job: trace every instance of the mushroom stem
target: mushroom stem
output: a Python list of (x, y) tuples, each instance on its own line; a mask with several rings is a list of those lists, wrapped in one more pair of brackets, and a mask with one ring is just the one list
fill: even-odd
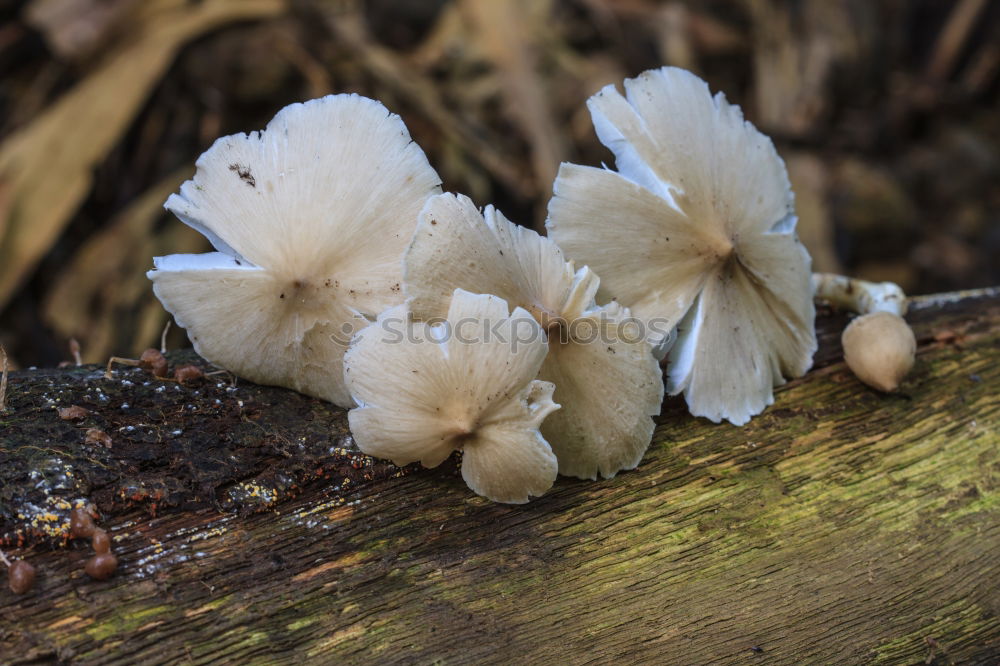
[(829, 273), (813, 273), (812, 280), (814, 299), (861, 314), (867, 314), (880, 311), (889, 312), (902, 317), (907, 312), (907, 298), (899, 286), (890, 282), (876, 283)]
[(1, 562), (8, 567), (10, 567), (12, 563), (10, 561), (2, 550), (0, 550), (0, 562)]
[(168, 318), (166, 323), (161, 333), (160, 341), (161, 343), (160, 348), (160, 352), (165, 355), (167, 351), (166, 344), (166, 338), (171, 326), (172, 320)]
[(535, 319), (546, 333), (550, 338), (553, 333), (564, 327), (564, 319), (557, 313), (537, 303), (524, 306), (525, 308)]
[(118, 364), (136, 367), (140, 365), (140, 361), (137, 359), (133, 359), (111, 356), (108, 361), (105, 374), (105, 379), (113, 379), (112, 368), (113, 364)]

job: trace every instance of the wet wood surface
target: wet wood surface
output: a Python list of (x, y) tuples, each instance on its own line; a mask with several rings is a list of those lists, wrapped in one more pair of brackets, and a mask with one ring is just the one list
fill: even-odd
[[(0, 529), (7, 553), (30, 560), (39, 571), (34, 590), (22, 597), (0, 588), (0, 662), (105, 664), (212, 663), (879, 663), (996, 663), (1000, 649), (1000, 295), (989, 290), (917, 299), (908, 317), (919, 341), (918, 363), (898, 394), (884, 396), (860, 384), (843, 365), (837, 340), (846, 317), (824, 312), (819, 319), (821, 347), (814, 370), (777, 391), (775, 404), (743, 429), (692, 418), (678, 399), (667, 399), (649, 452), (638, 469), (600, 483), (561, 479), (547, 495), (523, 506), (497, 505), (472, 495), (450, 464), (439, 470), (400, 470), (354, 453), (342, 410), (280, 390), (212, 379), (191, 388), (151, 382), (137, 370), (120, 370), (111, 381), (93, 367), (15, 373), (0, 431)], [(92, 581), (83, 572), (90, 545), (61, 539), (67, 505), (93, 500), (113, 535), (120, 568), (108, 582)], [(101, 427), (112, 435), (112, 448), (85, 457), (79, 444), (87, 427)], [(50, 514), (11, 507), (41, 482)], [(70, 403), (87, 406), (90, 421), (62, 422), (55, 409)]]

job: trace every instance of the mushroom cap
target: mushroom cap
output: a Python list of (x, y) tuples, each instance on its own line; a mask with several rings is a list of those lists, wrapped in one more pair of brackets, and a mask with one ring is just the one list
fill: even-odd
[(721, 93), (713, 97), (704, 81), (684, 70), (667, 67), (625, 81), (625, 97), (610, 85), (587, 101), (599, 139), (614, 152), (618, 172), (563, 163), (556, 180), (547, 223), (551, 238), (572, 258), (585, 262), (603, 278), (601, 294), (615, 297), (646, 322), (657, 321), (661, 330), (677, 326), (678, 336), (669, 354), (668, 391), (684, 393), (691, 413), (740, 425), (773, 402), (773, 386), (783, 383), (783, 376), (801, 376), (811, 365), (816, 346), (809, 255), (796, 238), (793, 199), (785, 167), (769, 139), (744, 120), (739, 107), (729, 104)]
[(612, 477), (620, 470), (635, 468), (648, 448), (663, 395), (662, 375), (651, 346), (638, 329), (630, 334), (626, 327), (631, 318), (629, 311), (615, 303), (598, 308), (594, 299), (600, 279), (586, 266), (577, 271), (554, 242), (510, 221), (490, 205), (481, 214), (469, 197), (442, 194), (429, 199), (420, 213), (414, 239), (404, 258), (406, 300), (414, 317), (426, 320), (446, 315), (451, 292), (457, 288), (496, 295), (528, 311), (549, 334), (549, 351), (538, 377), (556, 384), (554, 399), (563, 407), (544, 422), (542, 432), (558, 458), (560, 473), (581, 478)]
[[(662, 372), (649, 342), (642, 337), (641, 330), (627, 309), (614, 303), (605, 306), (589, 308), (573, 321), (574, 332), (567, 338), (550, 341), (550, 351), (538, 377), (556, 384), (555, 398), (563, 407), (543, 423), (542, 432), (557, 454), (560, 474), (584, 479), (611, 478), (619, 471), (637, 468), (649, 446), (655, 426), (654, 417), (659, 414), (664, 393)], [(593, 338), (588, 331), (604, 331)]]
[(342, 357), (352, 334), (383, 309), (402, 302), (402, 254), (411, 238), (416, 216), (427, 197), (439, 191), (439, 179), (401, 120), (376, 101), (353, 95), (333, 95), (283, 108), (263, 131), (220, 138), (198, 159), (196, 176), (168, 198), (165, 207), (211, 241), (217, 253), (158, 257), (148, 275), (160, 300), (181, 326), (187, 329), (195, 349), (206, 359), (254, 382), (286, 386), (348, 407), (352, 404), (343, 382)]
[(579, 315), (588, 302), (592, 302), (599, 283), (587, 268), (578, 273), (556, 244), (529, 229), (513, 224), (491, 205), (481, 213), (468, 196), (445, 193), (428, 198), (419, 214), (413, 238), (404, 256), (404, 290), (410, 309), (418, 319), (443, 316), (448, 310), (453, 291), (458, 288), (476, 293), (494, 294), (531, 312), (546, 313), (550, 316)]
[(392, 308), (379, 315), (378, 320), (358, 333), (345, 356), (345, 383), (359, 406), (347, 415), (356, 444), (367, 454), (389, 459), (400, 466), (418, 461), (428, 468), (437, 466), (455, 450), (463, 450), (462, 475), (471, 490), (497, 502), (523, 503), (551, 488), (557, 473), (557, 460), (538, 428), (547, 415), (560, 407), (551, 400), (553, 385), (535, 379), (548, 349), (544, 334), (531, 315), (519, 307), (509, 314), (507, 303), (498, 297), (455, 290), (445, 320), (436, 326), (412, 320), (404, 305)]
[(863, 383), (884, 392), (894, 392), (915, 363), (916, 342), (914, 333), (904, 319), (897, 314), (885, 311), (878, 311), (855, 318), (842, 333), (842, 344), (846, 364)]

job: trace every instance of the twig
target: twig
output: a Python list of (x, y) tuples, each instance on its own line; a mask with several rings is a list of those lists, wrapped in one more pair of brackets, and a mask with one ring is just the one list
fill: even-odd
[(0, 355), (2, 355), (2, 371), (0, 371), (0, 412), (4, 412), (7, 411), (6, 404), (6, 395), (8, 380), (8, 358), (4, 347), (0, 344)]
[(974, 289), (915, 296), (909, 297), (909, 305), (911, 310), (917, 310), (934, 308), (968, 299), (979, 298), (1000, 299), (1000, 286), (994, 286)]
[[(466, 0), (459, 5), (470, 16), (478, 34), (478, 41), (497, 70), (504, 99), (508, 101), (507, 112), (513, 122), (521, 127), (530, 149), (532, 169), (536, 183), (550, 184), (555, 179), (557, 166), (567, 155), (566, 143), (553, 117), (548, 96), (549, 87), (539, 78), (536, 53), (540, 45), (530, 36), (531, 32), (526, 19), (526, 3), (500, 2), (493, 0)], [(545, 210), (543, 206), (534, 230), (544, 233)]]
[(976, 19), (987, 5), (986, 0), (963, 0), (953, 8), (935, 44), (934, 50), (927, 69), (927, 78), (932, 81), (939, 82), (944, 80), (950, 72), (956, 62), (967, 39), (977, 24)]

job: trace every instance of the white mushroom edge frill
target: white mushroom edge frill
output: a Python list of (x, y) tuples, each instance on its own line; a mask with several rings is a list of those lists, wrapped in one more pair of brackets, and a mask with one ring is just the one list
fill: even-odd
[(463, 450), (462, 475), (471, 490), (496, 502), (522, 503), (549, 490), (557, 475), (557, 459), (539, 429), (546, 416), (560, 407), (552, 401), (553, 384), (535, 379), (549, 348), (543, 332), (532, 316), (520, 307), (509, 313), (507, 303), (499, 297), (454, 290), (445, 321), (433, 326), (412, 320), (404, 305), (389, 309), (356, 335), (344, 359), (345, 382), (358, 405), (347, 417), (356, 443), (363, 452), (404, 465), (418, 461), (426, 467), (436, 467), (455, 450)]
[(713, 98), (705, 82), (685, 70), (665, 67), (625, 81), (625, 97), (610, 85), (587, 101), (598, 137), (614, 154), (618, 172), (570, 164), (561, 165), (549, 206), (548, 234), (570, 258), (587, 264), (602, 277), (603, 294), (629, 306), (640, 319), (677, 329), (678, 336), (669, 356), (667, 388), (672, 394), (684, 393), (691, 414), (742, 425), (773, 402), (773, 387), (808, 371), (816, 348), (809, 254), (796, 238), (792, 194), (785, 167), (769, 139), (744, 120), (739, 107), (729, 104), (720, 92)]
[(157, 257), (148, 275), (162, 304), (187, 331), (196, 351), (209, 361), (256, 383), (284, 386), (347, 407), (354, 405), (343, 382), (342, 358), (353, 333), (387, 308), (402, 303), (402, 255), (411, 238), (417, 215), (428, 197), (440, 191), (438, 177), (400, 119), (375, 100), (345, 93), (287, 106), (262, 131), (219, 138), (197, 161), (197, 174), (166, 201), (165, 207), (209, 239), (218, 252)]
[(618, 302), (598, 307), (594, 298), (600, 279), (587, 267), (577, 269), (551, 240), (509, 221), (490, 205), (482, 213), (468, 197), (446, 193), (430, 198), (419, 215), (416, 232), (404, 260), (404, 288), (411, 314), (424, 321), (447, 315), (455, 288), (496, 295), (530, 312), (549, 338), (549, 350), (537, 377), (555, 384), (554, 398), (562, 408), (543, 422), (542, 432), (556, 454), (561, 474), (587, 479), (610, 478), (620, 471), (637, 467), (650, 443), (664, 393), (662, 373), (641, 325)]

